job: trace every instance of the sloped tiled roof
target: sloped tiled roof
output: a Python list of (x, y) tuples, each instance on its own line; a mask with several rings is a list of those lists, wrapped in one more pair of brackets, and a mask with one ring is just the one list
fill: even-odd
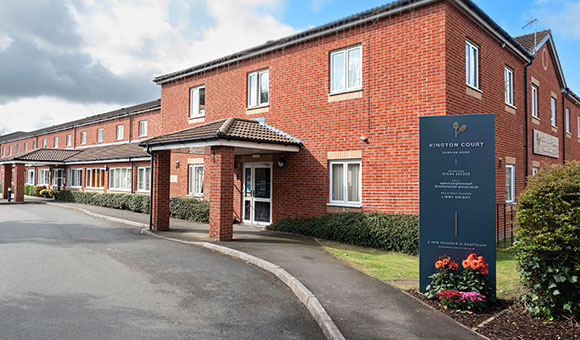
[(131, 158), (144, 157), (149, 157), (142, 147), (139, 146), (138, 143), (127, 143), (125, 144), (112, 145), (82, 149), (81, 152), (68, 158), (66, 162), (92, 161), (99, 160), (107, 160)]
[(165, 144), (169, 144), (219, 139), (248, 141), (277, 144), (290, 145), (301, 145), (300, 141), (280, 131), (258, 121), (238, 118), (229, 118), (216, 121), (179, 131), (166, 134), (144, 141), (139, 145), (143, 146)]
[(533, 33), (515, 37), (513, 38), (520, 43), (525, 49), (531, 53), (533, 53), (535, 49), (535, 44), (539, 44), (547, 35), (551, 33), (550, 29), (546, 30), (540, 31), (536, 33), (536, 37), (534, 37), (535, 34)]
[(19, 161), (52, 162), (61, 162), (81, 152), (80, 150), (58, 149), (48, 149), (43, 148), (39, 149), (33, 150), (32, 151), (2, 159), (0, 161)]
[(18, 138), (27, 134), (27, 132), (22, 131), (19, 131), (11, 133), (5, 135), (1, 135), (0, 138), (0, 142), (2, 142), (4, 141)]

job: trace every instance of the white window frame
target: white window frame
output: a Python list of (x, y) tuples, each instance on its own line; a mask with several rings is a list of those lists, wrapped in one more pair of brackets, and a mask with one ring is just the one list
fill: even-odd
[(549, 97), (551, 98), (550, 102), (551, 114), (551, 123), (553, 127), (557, 127), (556, 115), (557, 107), (557, 102), (555, 98), (553, 97)]
[[(191, 196), (203, 197), (204, 181), (204, 177), (205, 173), (203, 164), (190, 164), (188, 168), (188, 195)], [(201, 168), (202, 170), (201, 184), (200, 187), (196, 180), (195, 173), (197, 168)], [(201, 187), (201, 191), (197, 191), (194, 189)]]
[[(206, 86), (204, 85), (194, 87), (190, 88), (190, 104), (189, 117), (192, 118), (201, 117), (205, 116), (205, 97), (206, 93), (205, 92)], [(200, 96), (199, 91), (203, 89), (204, 93), (204, 102), (202, 106), (200, 103)]]
[(50, 170), (48, 169), (38, 169), (37, 172), (38, 172), (37, 181), (37, 185), (41, 186), (42, 185), (48, 186), (50, 183)]
[(124, 125), (122, 124), (116, 126), (116, 140), (119, 141), (124, 139)]
[(509, 187), (511, 199), (508, 199), (507, 195), (508, 193), (508, 183), (507, 178), (506, 179), (506, 195), (505, 202), (508, 203), (515, 203), (515, 196), (516, 192), (515, 187), (515, 165), (513, 164), (506, 164), (505, 169), (506, 167), (506, 177), (507, 177), (507, 172), (510, 171), (511, 173), (511, 180), (509, 184), (511, 186)]
[(131, 167), (114, 167), (109, 169), (109, 177), (108, 175), (109, 182), (109, 189), (117, 191), (125, 191), (130, 192), (132, 188), (132, 174)]
[[(104, 180), (106, 172), (106, 168), (87, 168), (85, 171), (85, 187), (89, 189), (104, 189), (105, 185), (105, 180)], [(96, 171), (102, 171), (103, 173), (103, 186), (91, 186), (89, 185)]]
[[(355, 91), (362, 89), (362, 45), (358, 44), (358, 45), (351, 46), (331, 51), (329, 60), (330, 72), (329, 78), (330, 82), (329, 84), (330, 94), (334, 94)], [(349, 78), (356, 75), (351, 75), (349, 68), (350, 60), (349, 53), (356, 50), (360, 50), (360, 61), (358, 78), (360, 79), (360, 83), (354, 86), (349, 86)], [(338, 89), (333, 88), (334, 66), (333, 57), (340, 54), (343, 54), (344, 62), (344, 66), (342, 83), (343, 87)]]
[(43, 140), (43, 148), (47, 148), (47, 140), (45, 137)]
[(15, 148), (16, 152), (15, 154), (19, 154), (20, 152), (20, 144), (16, 144), (16, 150)]
[(97, 143), (99, 143), (103, 142), (104, 138), (104, 129), (102, 128), (98, 128), (97, 131)]
[(476, 44), (466, 40), (465, 58), (466, 66), (466, 84), (471, 87), (479, 90), (479, 48)]
[(5, 148), (6, 147), (2, 146), (2, 158), (6, 157), (5, 156)]
[(138, 131), (139, 137), (146, 137), (147, 135), (147, 120), (141, 120), (140, 122), (139, 120)]
[(37, 140), (34, 140), (33, 143), (33, 150), (36, 150), (37, 148)]
[(53, 146), (55, 149), (59, 147), (58, 146), (59, 139), (56, 135), (53, 139)]
[[(329, 204), (332, 205), (347, 206), (358, 207), (362, 206), (362, 163), (360, 159), (351, 159), (349, 160), (330, 160), (328, 169), (329, 173)], [(360, 173), (359, 174), (359, 186), (358, 184), (359, 191), (358, 195), (359, 199), (358, 201), (348, 201), (348, 164), (358, 164)], [(332, 200), (333, 180), (333, 166), (338, 164), (343, 165), (343, 200)]]
[(35, 170), (33, 169), (27, 169), (26, 172), (26, 184), (29, 185), (35, 185)]
[(72, 136), (71, 134), (67, 134), (66, 137), (66, 145), (67, 147), (71, 147), (72, 145)]
[(505, 92), (505, 104), (512, 106), (514, 106), (514, 99), (513, 80), (514, 78), (513, 73), (514, 71), (510, 68), (506, 66), (504, 69)]
[[(149, 166), (145, 166), (143, 167), (138, 167), (137, 173), (138, 173), (137, 187), (137, 191), (140, 192), (150, 192), (151, 186), (151, 167)], [(143, 179), (143, 176), (147, 176), (147, 178)]]
[(12, 148), (13, 150), (12, 146), (13, 145), (9, 145), (9, 156), (12, 156), (12, 150), (13, 152)]
[(67, 187), (74, 188), (81, 188), (82, 186), (82, 168), (70, 168), (68, 169), (67, 170)]
[(565, 128), (567, 133), (571, 133), (570, 124), (570, 109), (568, 108), (566, 108), (565, 115), (566, 119), (565, 124)]
[(28, 142), (25, 142), (24, 145), (24, 152), (27, 152), (28, 150)]
[(536, 85), (532, 85), (531, 88), (531, 113), (533, 118), (539, 119), (538, 108), (538, 88)]
[(81, 134), (81, 145), (85, 145), (86, 143), (86, 138), (87, 134), (86, 131), (82, 131)]
[[(268, 106), (270, 97), (269, 88), (269, 69), (264, 69), (255, 71), (248, 73), (247, 78), (247, 106), (248, 108)], [(268, 100), (263, 102), (261, 97), (262, 87), (261, 88), (262, 83), (261, 80), (264, 76), (268, 76), (268, 88), (267, 86), (268, 94)], [(252, 85), (251, 80), (255, 78), (256, 84), (255, 89)], [(256, 96), (256, 100), (254, 104), (252, 101), (252, 95)]]

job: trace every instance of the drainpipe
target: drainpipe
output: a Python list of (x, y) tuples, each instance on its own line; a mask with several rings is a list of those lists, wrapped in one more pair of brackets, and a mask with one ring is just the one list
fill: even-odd
[(76, 149), (76, 131), (77, 133), (76, 129), (77, 130), (76, 126), (73, 126), (73, 149)]
[(526, 179), (529, 175), (529, 119), (530, 113), (529, 115), (528, 94), (528, 67), (533, 63), (534, 57), (532, 56), (529, 63), (524, 66), (525, 89), (524, 93), (524, 97), (525, 103), (524, 101), (525, 123), (525, 144), (524, 142), (525, 148), (525, 177)]
[(134, 162), (130, 157), (131, 165), (131, 193), (135, 193), (134, 186), (134, 178), (135, 180), (134, 171)]
[(152, 230), (152, 220), (153, 192), (153, 187), (152, 183), (154, 175), (153, 156), (153, 155), (150, 150), (150, 146), (148, 144), (146, 152), (150, 155), (151, 159), (151, 166), (150, 164), (151, 170), (151, 175), (150, 190), (150, 194), (149, 219), (149, 230)]
[[(562, 113), (564, 125), (562, 134), (563, 145), (562, 149), (563, 155), (563, 164), (567, 163), (566, 162), (566, 133), (567, 135), (566, 126), (566, 111), (565, 98), (569, 95), (570, 91), (569, 87), (561, 90), (562, 94)], [(569, 120), (568, 122), (568, 126), (570, 126), (571, 122)]]

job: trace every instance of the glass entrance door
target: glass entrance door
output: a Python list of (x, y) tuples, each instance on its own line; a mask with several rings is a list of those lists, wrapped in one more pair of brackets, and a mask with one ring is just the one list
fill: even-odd
[(267, 225), (271, 223), (272, 198), (272, 187), (271, 183), (272, 173), (272, 168), (271, 163), (252, 163), (244, 165), (244, 180), (243, 203), (243, 221), (246, 223), (263, 225)]
[(57, 191), (62, 189), (63, 184), (64, 174), (64, 170), (62, 169), (53, 169), (52, 174), (52, 189)]

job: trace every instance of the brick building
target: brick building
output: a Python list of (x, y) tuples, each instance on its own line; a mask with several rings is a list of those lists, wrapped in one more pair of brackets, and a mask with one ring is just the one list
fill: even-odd
[[(374, 211), (398, 213), (418, 213), (419, 200), (418, 165), (419, 116), (482, 113), (496, 113), (496, 191), (498, 204), (514, 204), (524, 188), (526, 179), (546, 164), (557, 164), (580, 158), (580, 100), (567, 86), (550, 30), (513, 38), (469, 0), (411, 0), (392, 3), (197, 66), (154, 78), (161, 88), (161, 103), (150, 103), (66, 124), (61, 129), (49, 128), (29, 133), (0, 137), (4, 181), (11, 167), (25, 171), (31, 165), (82, 169), (80, 190), (96, 188), (87, 184), (87, 173), (101, 181), (100, 191), (111, 191), (111, 171), (118, 178), (129, 178), (112, 168), (132, 169), (132, 192), (141, 182), (137, 168), (154, 165), (141, 176), (152, 176), (153, 228), (168, 228), (169, 195), (196, 196), (210, 201), (210, 235), (224, 240), (232, 237), (232, 218), (252, 224), (267, 224), (283, 218), (314, 216), (343, 211)], [(45, 147), (83, 151), (56, 164), (33, 163), (26, 150)], [(143, 149), (134, 162), (121, 151), (117, 162), (91, 155), (108, 143), (116, 147), (138, 142)], [(149, 130), (146, 136), (139, 136), (139, 121), (148, 121)], [(119, 122), (129, 130), (129, 135), (116, 140)], [(63, 184), (68, 187), (71, 179), (67, 169)], [(97, 161), (103, 171), (90, 170)], [(29, 159), (19, 159), (14, 153), (23, 154)], [(151, 152), (153, 163), (145, 162)]]

